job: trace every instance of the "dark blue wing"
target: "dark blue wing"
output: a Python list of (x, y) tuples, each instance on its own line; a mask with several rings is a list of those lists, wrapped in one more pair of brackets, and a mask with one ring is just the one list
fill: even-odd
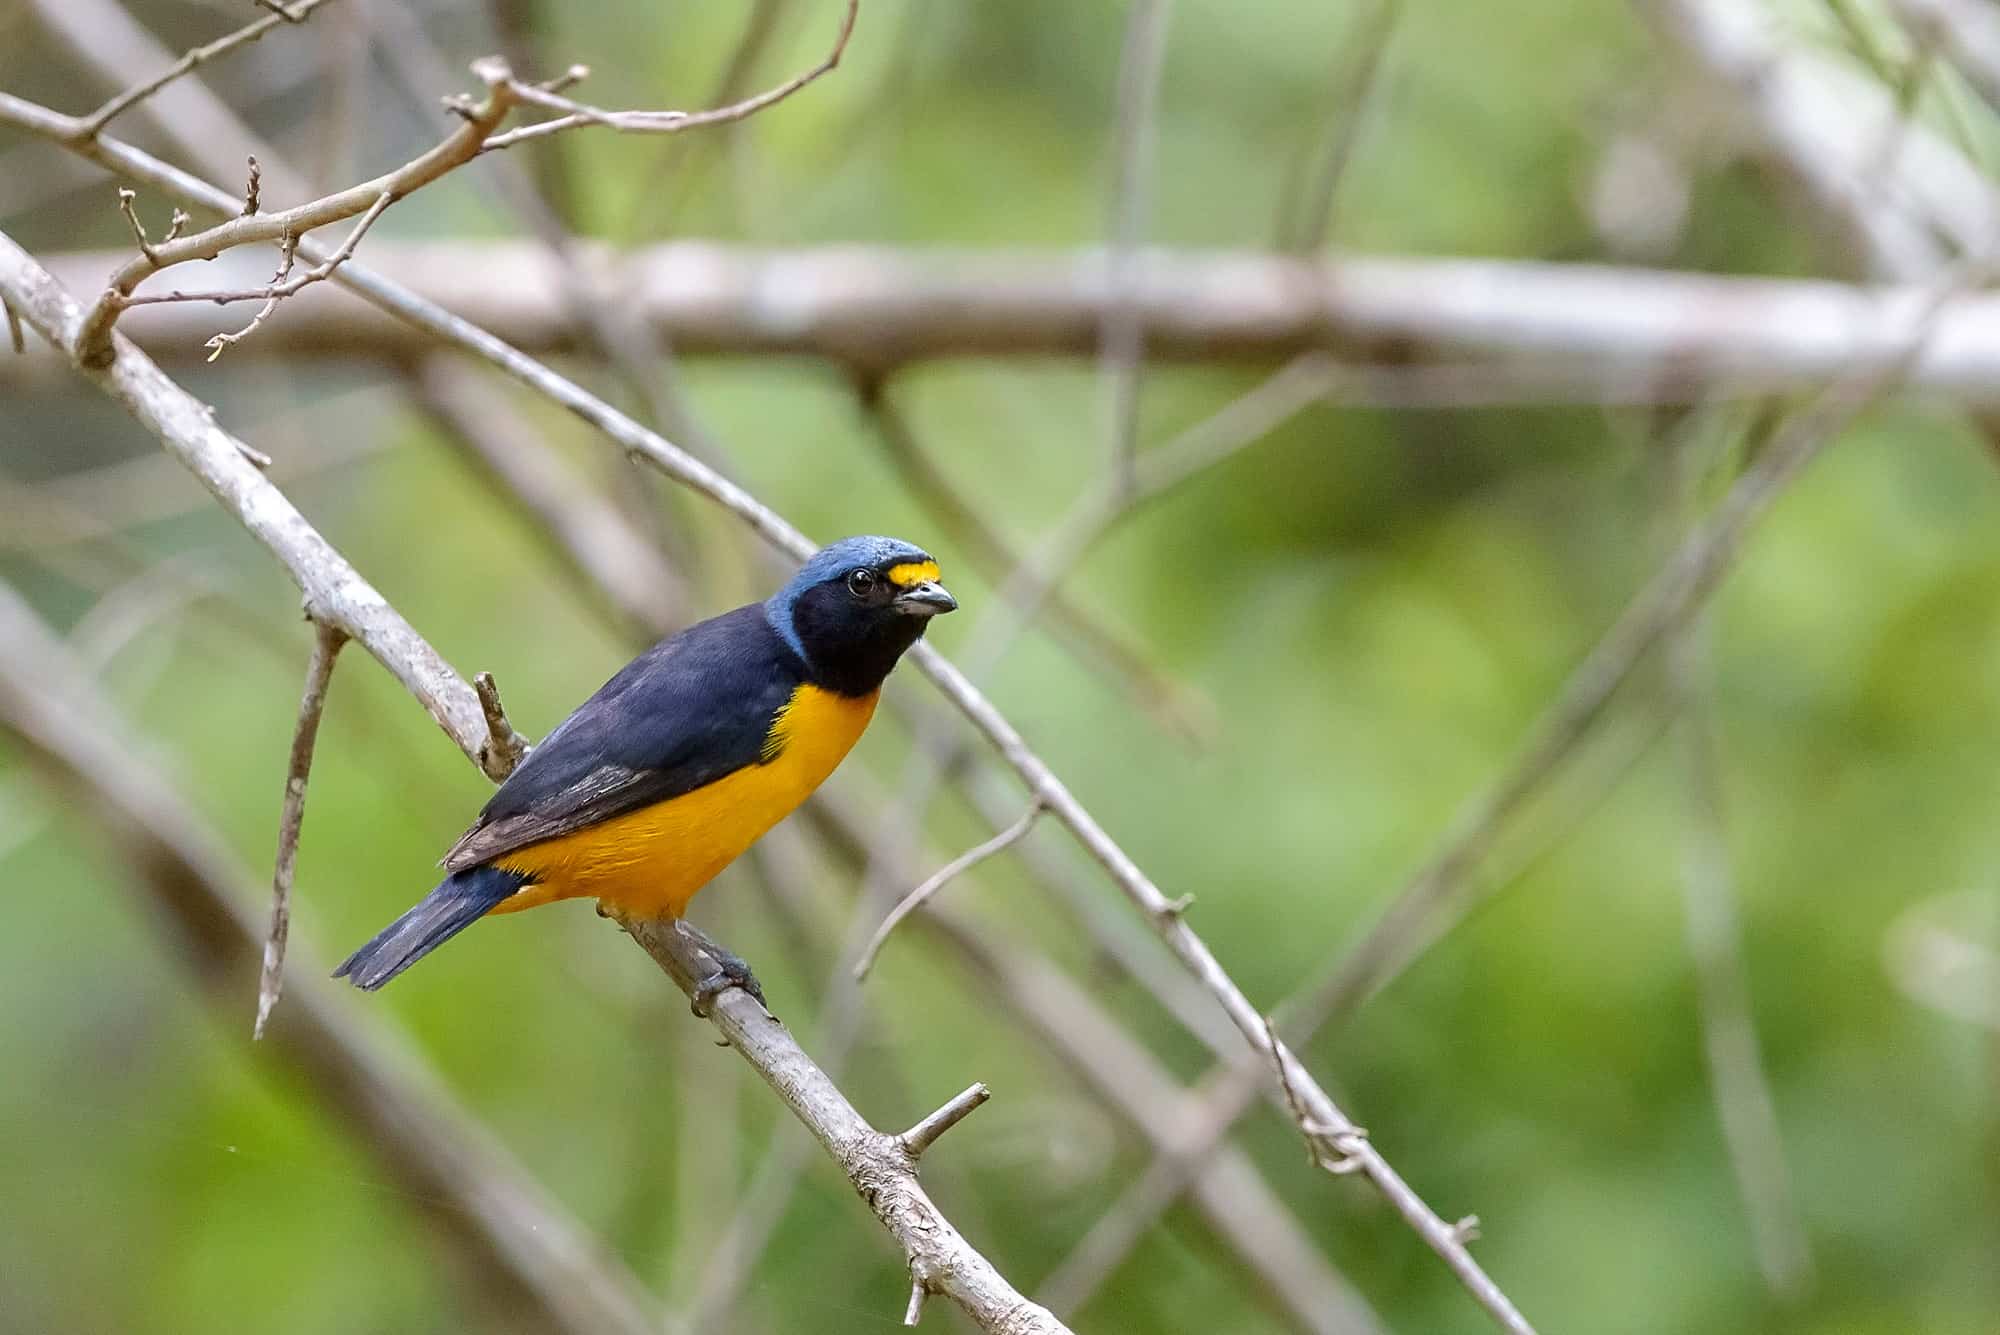
[(802, 678), (802, 665), (767, 623), (762, 604), (753, 604), (691, 627), (653, 646), (620, 671), (544, 739), (495, 793), (476, 822), (445, 856), (444, 866), (454, 872), (490, 861), (506, 853), (692, 791), (759, 760), (773, 720)]

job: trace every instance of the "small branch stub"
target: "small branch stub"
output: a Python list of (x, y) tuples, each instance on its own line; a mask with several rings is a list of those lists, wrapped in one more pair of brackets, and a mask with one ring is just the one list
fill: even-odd
[(480, 763), (485, 772), (496, 780), (503, 779), (524, 759), (529, 749), (527, 739), (514, 728), (507, 716), (491, 672), (479, 672), (474, 679), (474, 685), (487, 725), (489, 736), (487, 743), (481, 747)]
[(898, 1142), (912, 1160), (920, 1159), (938, 1139), (990, 1099), (991, 1091), (982, 1081), (972, 1085), (897, 1137)]

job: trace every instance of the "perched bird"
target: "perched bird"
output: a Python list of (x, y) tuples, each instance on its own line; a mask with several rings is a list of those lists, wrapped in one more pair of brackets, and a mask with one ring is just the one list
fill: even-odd
[[(821, 549), (768, 601), (735, 609), (663, 639), (620, 671), (531, 751), (442, 860), (448, 875), (430, 894), (347, 959), (335, 972), (363, 989), (375, 990), (488, 912), (510, 912), (562, 899), (589, 897), (621, 917), (678, 919), (696, 892), (816, 789), (847, 754), (870, 721), (883, 680), (936, 616), (956, 609), (931, 556), (911, 544), (885, 537), (854, 537)], [(707, 989), (753, 984), (739, 960), (718, 951), (728, 973), (707, 982)]]

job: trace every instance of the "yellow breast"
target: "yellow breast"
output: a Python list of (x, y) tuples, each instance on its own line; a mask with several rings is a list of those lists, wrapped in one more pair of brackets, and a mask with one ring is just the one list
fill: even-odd
[(691, 792), (504, 855), (497, 864), (532, 875), (536, 881), (494, 910), (505, 913), (564, 898), (592, 897), (628, 916), (679, 917), (696, 892), (813, 792), (844, 758), (871, 719), (878, 697), (848, 698), (811, 686), (800, 686), (777, 717), (765, 744), (766, 761), (752, 764)]

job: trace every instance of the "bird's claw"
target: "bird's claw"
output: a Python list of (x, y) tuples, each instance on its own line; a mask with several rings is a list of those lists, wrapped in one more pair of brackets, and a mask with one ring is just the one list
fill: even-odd
[(771, 1014), (761, 987), (748, 965), (742, 958), (723, 948), (704, 936), (703, 941), (704, 952), (714, 961), (714, 969), (696, 983), (690, 995), (691, 1011), (698, 1018), (709, 1019), (714, 999), (730, 989), (740, 989), (756, 1000), (767, 1016)]

